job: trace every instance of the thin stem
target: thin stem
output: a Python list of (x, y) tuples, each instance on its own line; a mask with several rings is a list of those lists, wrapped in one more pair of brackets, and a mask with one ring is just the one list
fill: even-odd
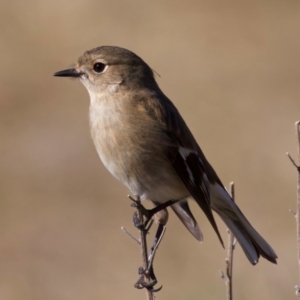
[[(148, 252), (146, 234), (147, 236), (147, 231), (145, 230), (140, 230), (140, 235), (141, 235), (140, 239), (140, 243), (141, 247), (140, 246), (142, 259), (143, 265), (143, 270), (148, 270)], [(138, 219), (142, 221), (142, 223), (144, 219), (141, 206), (141, 202), (140, 197), (137, 197), (136, 201), (138, 205), (137, 206), (137, 211)], [(154, 295), (152, 291), (148, 289), (144, 289), (146, 290), (147, 299), (150, 300), (154, 300)], [(147, 273), (144, 273), (140, 275), (144, 277), (143, 280), (147, 283), (151, 282)]]
[[(300, 170), (299, 166), (300, 162), (300, 121), (299, 121), (295, 123), (296, 128), (296, 132), (298, 141), (298, 165), (296, 165), (297, 167), (298, 172), (297, 189), (297, 207), (296, 212), (297, 210), (296, 216), (297, 236), (297, 253), (298, 257), (299, 275), (299, 283), (300, 281)], [(300, 297), (299, 291), (298, 293), (297, 292), (299, 290), (299, 286), (297, 286), (296, 289), (296, 294), (299, 299)]]
[(153, 261), (158, 247), (164, 235), (166, 228), (163, 224), (159, 225), (155, 238), (155, 242), (152, 247), (150, 255), (148, 258), (147, 235), (154, 222), (152, 218), (154, 214), (167, 207), (175, 203), (173, 201), (169, 201), (151, 210), (147, 210), (141, 203), (140, 197), (136, 196), (136, 200), (130, 196), (127, 197), (134, 202), (130, 206), (137, 208), (133, 216), (133, 221), (134, 225), (140, 232), (140, 238), (138, 239), (136, 238), (123, 227), (120, 228), (140, 246), (141, 253), (142, 259), (142, 267), (140, 267), (138, 272), (139, 276), (138, 280), (133, 286), (138, 289), (144, 289), (145, 287), (146, 292), (147, 300), (154, 300), (155, 298), (154, 294), (162, 289), (162, 286), (158, 288), (153, 288), (157, 284), (157, 280), (153, 268)]
[[(225, 282), (226, 290), (226, 300), (232, 300), (233, 298), (233, 252), (235, 248), (236, 242), (234, 235), (230, 232), (229, 228), (227, 228), (228, 235), (227, 244), (227, 257), (225, 261), (226, 261), (226, 276), (223, 271), (220, 271), (220, 275), (222, 280)], [(235, 195), (234, 184), (232, 181), (229, 186), (229, 193), (233, 201), (234, 201)]]
[(300, 300), (300, 165), (299, 167), (300, 161), (300, 120), (295, 123), (298, 146), (298, 166), (297, 164), (293, 158), (287, 153), (288, 156), (290, 160), (295, 167), (298, 172), (297, 187), (297, 195), (296, 212), (291, 211), (295, 217), (296, 221), (297, 239), (297, 256), (298, 260), (299, 276), (299, 285), (295, 286), (296, 291), (296, 295)]
[(298, 169), (297, 167), (298, 172), (297, 191), (297, 213), (296, 217), (297, 227), (297, 247), (298, 255), (299, 273), (299, 283), (300, 281), (300, 171), (299, 167), (300, 161), (300, 121), (299, 121), (295, 123), (296, 127), (296, 130), (298, 142)]
[(122, 226), (121, 229), (122, 230), (130, 237), (139, 245), (141, 245), (141, 242), (129, 232), (128, 232), (126, 228)]
[[(233, 298), (232, 293), (233, 295), (232, 289), (233, 281), (232, 276), (233, 278), (233, 253), (235, 246), (235, 239), (232, 233), (231, 233), (228, 228), (228, 247), (227, 251), (226, 268), (226, 273), (227, 277), (226, 284), (226, 299), (228, 300), (232, 300)], [(229, 188), (229, 192), (234, 202), (235, 195), (234, 184), (235, 183), (231, 182)]]

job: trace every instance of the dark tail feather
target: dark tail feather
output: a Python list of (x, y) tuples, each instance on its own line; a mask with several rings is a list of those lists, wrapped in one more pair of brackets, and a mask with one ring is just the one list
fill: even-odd
[(277, 256), (274, 251), (270, 246), (258, 233), (250, 224), (251, 228), (247, 228), (247, 229), (243, 226), (241, 222), (228, 219), (221, 216), (221, 217), (229, 229), (233, 234), (241, 246), (250, 263), (254, 265), (258, 262), (260, 255), (271, 262), (277, 264), (276, 260)]
[(231, 198), (224, 188), (217, 184), (211, 186), (212, 194), (211, 203), (212, 209), (218, 213), (237, 240), (240, 244), (247, 257), (251, 263), (255, 265), (258, 262), (260, 255), (271, 262), (276, 263), (277, 256), (275, 252), (272, 248), (263, 238), (252, 226)]
[(178, 217), (195, 238), (201, 242), (203, 241), (203, 236), (201, 231), (194, 217), (191, 212), (187, 201), (180, 201), (180, 202), (173, 204), (171, 207)]

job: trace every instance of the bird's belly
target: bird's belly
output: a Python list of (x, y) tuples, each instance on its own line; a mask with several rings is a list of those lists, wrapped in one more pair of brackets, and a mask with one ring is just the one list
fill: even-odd
[[(145, 127), (143, 120), (138, 120), (138, 114), (134, 115), (128, 127), (128, 116), (118, 115), (116, 111), (114, 113), (105, 111), (102, 108), (99, 112), (93, 111), (94, 115), (90, 115), (91, 134), (97, 151), (103, 163), (112, 175), (128, 187), (132, 194), (140, 196), (142, 200), (146, 199), (161, 203), (169, 200), (181, 199), (187, 197), (189, 193), (177, 174), (165, 156), (163, 142), (165, 138), (156, 124), (149, 124)], [(97, 118), (102, 115), (101, 123)]]
[[(126, 185), (133, 195), (139, 195), (142, 200), (148, 199), (160, 203), (170, 200), (182, 199), (188, 196), (189, 194), (179, 177), (165, 157), (162, 157), (153, 150), (144, 147), (135, 140), (126, 141), (124, 134), (118, 138), (118, 137), (110, 135), (108, 131), (106, 131), (107, 136), (104, 138), (98, 138), (94, 140), (97, 151), (104, 165), (114, 177)], [(131, 150), (133, 145), (136, 150)]]

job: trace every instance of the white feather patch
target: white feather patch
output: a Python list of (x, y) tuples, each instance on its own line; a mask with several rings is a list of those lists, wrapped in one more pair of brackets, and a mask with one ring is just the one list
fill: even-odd
[(185, 165), (187, 170), (189, 174), (190, 179), (193, 183), (194, 184), (195, 184), (195, 180), (193, 175), (187, 163), (186, 164), (186, 159), (190, 154), (195, 153), (193, 154), (197, 155), (195, 152), (189, 149), (185, 148), (179, 147), (179, 153), (185, 162)]

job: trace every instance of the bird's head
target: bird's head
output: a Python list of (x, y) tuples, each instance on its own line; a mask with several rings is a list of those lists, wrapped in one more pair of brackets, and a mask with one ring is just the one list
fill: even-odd
[(152, 87), (156, 85), (152, 69), (138, 56), (132, 52), (123, 48), (111, 46), (102, 46), (85, 52), (82, 56), (80, 56), (76, 65), (72, 68), (61, 71), (55, 73), (54, 76), (77, 78), (81, 81), (90, 93), (102, 92), (106, 90), (113, 90), (121, 86), (126, 88), (133, 89), (140, 87)]

